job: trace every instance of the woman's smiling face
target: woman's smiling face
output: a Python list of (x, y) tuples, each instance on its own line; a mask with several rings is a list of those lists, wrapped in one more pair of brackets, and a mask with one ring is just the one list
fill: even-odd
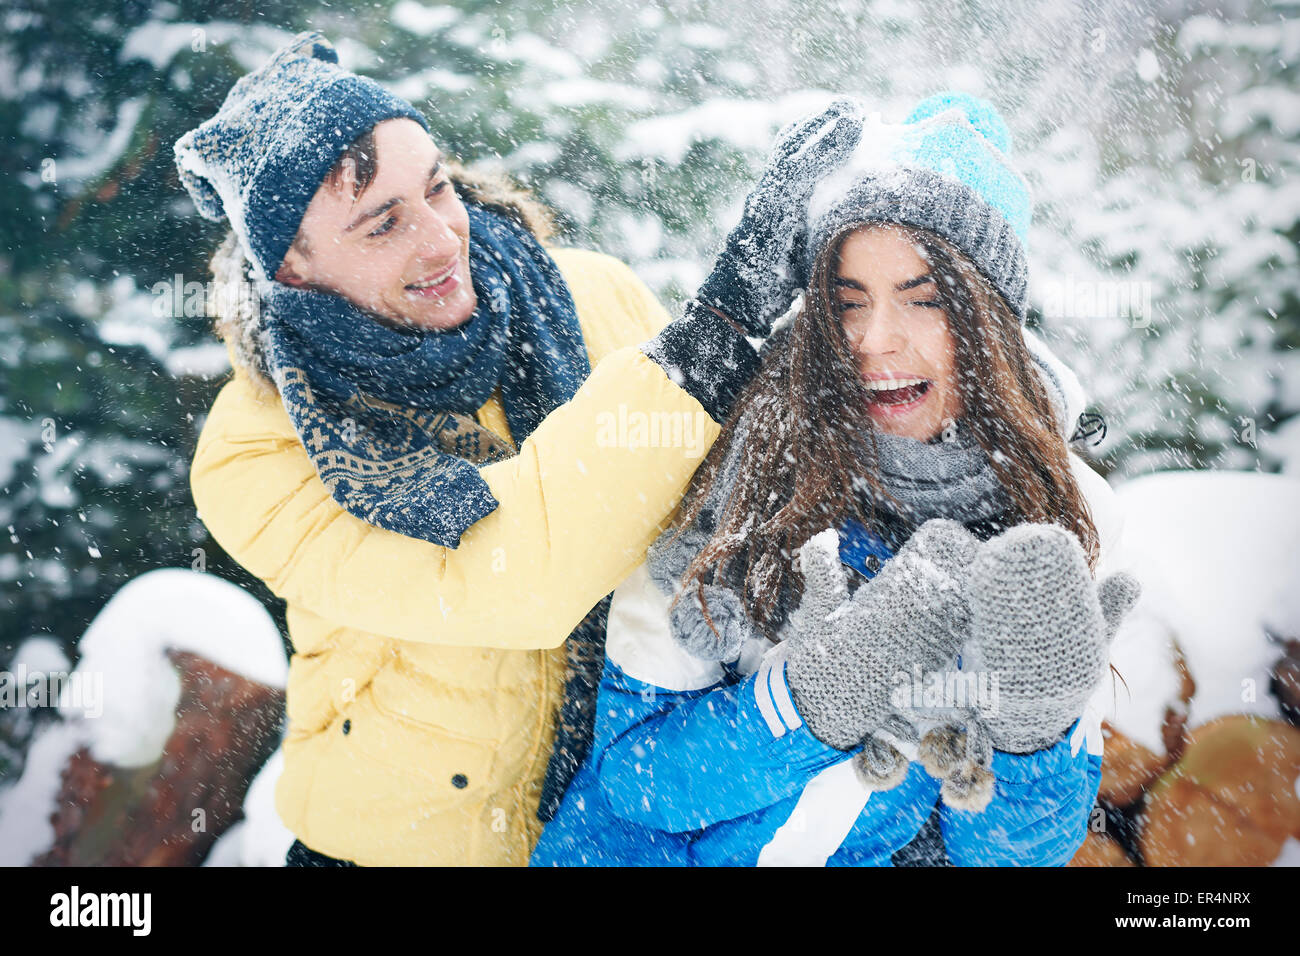
[(957, 384), (955, 343), (926, 260), (905, 230), (891, 224), (874, 224), (858, 228), (842, 241), (832, 295), (849, 345), (856, 357), (859, 373), (871, 392), (868, 410), (878, 430), (887, 433), (928, 442), (962, 414), (962, 404)]

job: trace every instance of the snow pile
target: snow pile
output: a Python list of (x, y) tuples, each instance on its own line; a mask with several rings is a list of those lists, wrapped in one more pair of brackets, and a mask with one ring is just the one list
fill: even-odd
[(84, 725), (61, 723), (54, 725), (36, 737), (28, 751), (22, 776), (15, 784), (0, 793), (0, 866), (24, 866), (52, 845), (55, 834), (50, 818), (54, 809), (60, 786), (62, 772), (71, 756), (86, 744)]
[[(141, 575), (123, 586), (96, 617), (79, 643), (80, 660), (58, 703), (65, 720), (38, 734), (29, 751), (22, 778), (0, 794), (0, 865), (22, 865), (49, 847), (54, 836), (49, 820), (67, 761), (81, 747), (88, 746), (96, 760), (120, 767), (144, 767), (159, 759), (174, 726), (174, 712), (181, 692), (179, 677), (165, 653), (170, 649), (188, 651), (250, 679), (282, 690), (286, 682), (288, 666), (278, 628), (258, 601), (236, 586), (214, 576), (181, 569), (162, 569)], [(273, 789), (273, 782), (263, 786), (247, 815), (251, 826), (245, 839), (267, 839), (268, 853), (282, 852), (273, 824), (267, 822), (267, 788)], [(67, 661), (42, 642), (28, 642), (22, 658), (30, 670), (57, 671)], [(103, 691), (91, 700), (74, 692), (77, 686), (92, 679)]]
[(24, 670), (28, 673), (40, 672), (45, 674), (68, 671), (70, 664), (59, 642), (49, 637), (33, 637), (23, 642), (18, 648), (9, 666), (10, 671)]
[(1177, 640), (1196, 685), (1187, 725), (1192, 728), (1225, 714), (1255, 714), (1275, 720), (1281, 717), (1276, 701), (1268, 692), (1269, 670), (1283, 650), (1267, 636), (1266, 629), (1282, 637), (1300, 637), (1300, 601), (1295, 594), (1300, 578), (1300, 481), (1285, 476), (1242, 472), (1163, 472), (1133, 480), (1116, 488), (1125, 513), (1124, 543), (1127, 561), (1143, 581), (1144, 595), (1117, 635), (1111, 659), (1129, 687), (1118, 681), (1113, 695), (1109, 680), (1092, 700), (1121, 732), (1160, 753), (1164, 750), (1159, 731), (1166, 705), (1177, 700), (1178, 679), (1173, 666), (1172, 640)]
[[(126, 584), (97, 616), (81, 640), (78, 672), (102, 674), (104, 690), (103, 716), (87, 723), (95, 759), (123, 767), (141, 767), (158, 759), (174, 725), (174, 711), (180, 696), (180, 680), (165, 652), (170, 649), (192, 652), (222, 667), (269, 686), (283, 689), (287, 675), (287, 662), (278, 629), (259, 602), (239, 588), (212, 575), (179, 569), (164, 569), (146, 573)], [(82, 715), (72, 701), (59, 702), (65, 718)]]
[(277, 749), (251, 783), (243, 804), (244, 820), (228, 829), (213, 847), (203, 865), (208, 866), (247, 866), (278, 867), (284, 865), (286, 855), (295, 838), (292, 832), (283, 825), (275, 808), (274, 796), (276, 786), (283, 769), (283, 751)]

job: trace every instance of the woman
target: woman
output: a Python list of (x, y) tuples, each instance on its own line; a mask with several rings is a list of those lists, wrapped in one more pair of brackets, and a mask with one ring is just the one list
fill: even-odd
[[(1080, 845), (1100, 779), (1100, 727), (1080, 716), (1104, 669), (1108, 642), (1137, 589), (1126, 574), (1094, 584), (1093, 570), (1118, 533), (1104, 482), (1068, 451), (1066, 437), (1082, 405), (1074, 377), (1023, 331), (1028, 193), (1006, 160), (1010, 137), (993, 107), (969, 97), (946, 93), (922, 102), (902, 126), (868, 125), (853, 159), (818, 188), (809, 205), (805, 304), (795, 319), (768, 339), (762, 364), (695, 480), (677, 521), (614, 596), (593, 751), (533, 855), (533, 865), (829, 863), (1065, 864)], [(910, 692), (931, 676), (989, 678), (975, 703)]]

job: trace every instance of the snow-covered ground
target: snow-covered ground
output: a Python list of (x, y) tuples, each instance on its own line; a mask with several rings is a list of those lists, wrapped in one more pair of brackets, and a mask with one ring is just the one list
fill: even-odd
[(1159, 733), (1166, 705), (1177, 700), (1178, 680), (1173, 664), (1171, 640), (1177, 640), (1197, 687), (1188, 718), (1192, 727), (1227, 713), (1251, 713), (1279, 720), (1280, 712), (1268, 689), (1268, 672), (1282, 650), (1266, 633), (1300, 639), (1300, 480), (1289, 476), (1242, 472), (1163, 472), (1132, 480), (1116, 488), (1126, 513), (1123, 540), (1126, 562), (1143, 581), (1143, 596), (1116, 636), (1111, 659), (1125, 681), (1106, 682), (1093, 699), (1119, 731), (1158, 752), (1164, 752)]

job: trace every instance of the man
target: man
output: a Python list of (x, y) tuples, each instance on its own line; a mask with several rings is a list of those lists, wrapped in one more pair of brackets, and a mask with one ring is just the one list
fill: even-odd
[[(757, 278), (788, 263), (798, 197), (855, 146), (861, 118), (842, 106), (791, 132), (747, 209), (752, 213), (733, 234), (706, 288), (709, 307), (695, 303), (674, 323), (626, 266), (596, 253), (540, 247), (545, 229), (524, 196), (458, 173), (438, 149), (417, 111), (376, 84), (339, 69), (334, 51), (319, 34), (304, 34), (235, 86), (218, 114), (175, 145), (182, 180), (202, 213), (234, 227), (222, 268), (255, 281), (261, 305), (223, 326), (236, 373), (214, 402), (195, 455), (190, 482), (200, 514), (218, 543), (287, 602), (293, 654), (287, 696), (289, 724), (276, 809), (298, 839), (290, 861), (323, 864), (523, 864), (578, 762), (592, 714), (582, 704), (601, 658), (604, 598), (639, 562), (677, 501), (757, 360), (743, 333), (762, 335), (782, 304), (759, 294)], [(609, 441), (608, 419), (624, 407), (697, 429), (697, 440), (675, 444)], [(770, 197), (797, 201), (778, 217)]]

